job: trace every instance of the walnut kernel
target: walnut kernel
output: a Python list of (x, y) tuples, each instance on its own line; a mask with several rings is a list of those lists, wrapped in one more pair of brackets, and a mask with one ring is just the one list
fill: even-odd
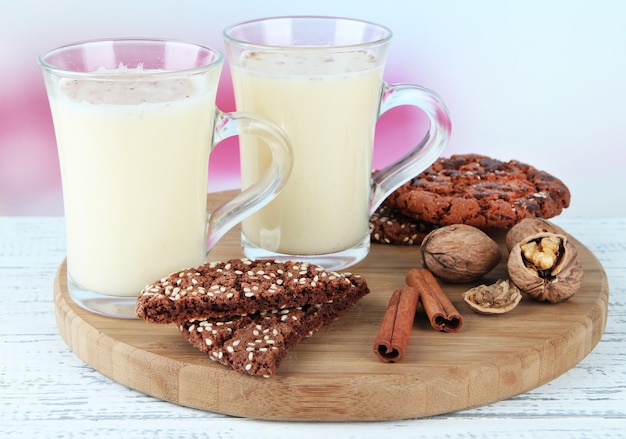
[(539, 270), (549, 270), (556, 264), (558, 257), (561, 243), (557, 235), (550, 235), (541, 238), (540, 240), (528, 242), (520, 246), (521, 251), (524, 258), (535, 266)]

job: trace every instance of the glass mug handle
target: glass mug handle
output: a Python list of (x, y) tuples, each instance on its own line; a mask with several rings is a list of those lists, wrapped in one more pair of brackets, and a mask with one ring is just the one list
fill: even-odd
[(227, 138), (243, 134), (260, 136), (269, 148), (272, 155), (272, 162), (263, 176), (254, 184), (240, 192), (231, 199), (221, 205), (208, 215), (207, 226), (206, 252), (208, 253), (219, 240), (234, 226), (266, 205), (275, 198), (285, 185), (292, 170), (293, 157), (291, 144), (282, 130), (271, 122), (248, 113), (237, 112), (225, 113), (217, 109), (212, 149), (220, 142)]
[(379, 111), (379, 116), (393, 108), (403, 105), (411, 105), (417, 107), (427, 114), (430, 124), (428, 131), (422, 140), (415, 148), (395, 162), (389, 165), (379, 172), (373, 177), (370, 205), (370, 215), (374, 213), (379, 206), (394, 190), (420, 173), (437, 160), (449, 140), (451, 129), (451, 124), (448, 112), (441, 98), (431, 90), (412, 84), (391, 84), (384, 83)]

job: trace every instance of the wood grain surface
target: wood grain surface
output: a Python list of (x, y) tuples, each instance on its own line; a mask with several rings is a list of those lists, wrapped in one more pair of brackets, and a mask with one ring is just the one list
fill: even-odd
[[(465, 326), (457, 333), (437, 332), (430, 327), (422, 310), (418, 310), (406, 355), (400, 363), (384, 364), (372, 353), (373, 343), (391, 293), (403, 285), (407, 270), (421, 266), (418, 247), (373, 245), (370, 256), (349, 271), (363, 274), (372, 291), (348, 312), (292, 349), (275, 376), (268, 378), (245, 376), (213, 362), (185, 341), (174, 325), (156, 325), (137, 320), (118, 320), (92, 314), (76, 306), (67, 293), (65, 262), (60, 266), (55, 279), (54, 294), (57, 325), (62, 338), (78, 357), (104, 375), (126, 386), (167, 401), (218, 413), (262, 419), (331, 421), (386, 420), (421, 417), (467, 409), (510, 398), (552, 380), (581, 361), (598, 344), (606, 324), (609, 291), (606, 275), (600, 263), (590, 251), (574, 238), (585, 273), (582, 289), (568, 301), (560, 304), (537, 303), (525, 297), (516, 309), (505, 315), (487, 316), (474, 313), (462, 303), (461, 293), (473, 285), (441, 285), (463, 316)], [(209, 255), (210, 261), (241, 257), (237, 227), (225, 236)], [(483, 279), (486, 284), (506, 276), (505, 257), (501, 264)], [(218, 204), (230, 194), (212, 194), (211, 203)], [(493, 233), (505, 254), (504, 233)]]

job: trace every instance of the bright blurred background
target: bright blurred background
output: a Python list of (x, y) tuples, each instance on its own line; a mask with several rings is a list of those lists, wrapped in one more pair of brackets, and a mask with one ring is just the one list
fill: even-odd
[[(77, 40), (129, 36), (173, 38), (198, 42), (223, 50), (221, 30), (229, 24), (263, 16), (284, 15), (338, 15), (375, 21), (393, 28), (394, 36), (385, 77), (388, 82), (414, 82), (435, 90), (448, 105), (453, 123), (452, 139), (444, 155), (459, 153), (482, 153), (502, 160), (517, 159), (554, 174), (568, 185), (572, 193), (572, 203), (562, 216), (575, 217), (626, 216), (623, 191), (626, 183), (625, 161), (626, 125), (626, 3), (619, 0), (571, 1), (510, 0), (385, 1), (357, 0), (278, 1), (128, 0), (0, 0), (0, 215), (62, 215), (62, 197), (54, 134), (42, 78), (36, 59), (40, 52)], [(413, 110), (399, 109), (382, 117), (377, 132), (375, 167), (382, 167), (410, 148), (423, 128), (424, 120)], [(230, 144), (218, 147), (211, 159), (210, 186), (213, 191), (238, 187), (238, 153)], [(229, 71), (224, 70), (217, 103), (225, 111), (234, 110)]]

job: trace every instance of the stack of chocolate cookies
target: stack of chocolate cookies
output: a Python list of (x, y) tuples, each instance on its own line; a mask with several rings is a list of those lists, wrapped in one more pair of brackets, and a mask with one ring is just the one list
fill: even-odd
[(263, 260), (234, 259), (224, 262), (214, 262), (176, 272), (145, 287), (136, 304), (136, 315), (151, 323), (175, 323), (188, 341), (203, 352), (207, 353), (210, 359), (242, 373), (268, 377), (274, 374), (291, 348), (350, 308), (369, 291), (367, 284), (360, 276), (347, 273), (330, 272), (319, 266), (300, 262), (282, 262)]

